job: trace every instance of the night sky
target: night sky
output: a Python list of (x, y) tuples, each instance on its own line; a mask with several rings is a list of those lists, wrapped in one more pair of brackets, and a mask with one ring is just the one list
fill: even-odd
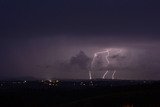
[(72, 79), (88, 79), (88, 70), (91, 70), (90, 64), (93, 58), (95, 52), (110, 48), (115, 49), (122, 49), (122, 54), (112, 50), (109, 59), (112, 63), (103, 69), (105, 62), (102, 54), (97, 61), (103, 62), (100, 66), (94, 69), (95, 77), (104, 70), (108, 69), (112, 70), (116, 69), (117, 72), (115, 76), (118, 79), (160, 79), (160, 13), (160, 2), (157, 0), (0, 0), (0, 79), (19, 78), (24, 78), (29, 77), (51, 79), (49, 78)]

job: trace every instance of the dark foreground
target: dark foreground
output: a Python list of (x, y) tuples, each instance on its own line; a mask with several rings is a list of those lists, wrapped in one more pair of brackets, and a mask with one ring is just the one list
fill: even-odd
[(1, 81), (0, 84), (0, 107), (160, 107), (160, 81), (143, 81), (111, 80), (94, 80), (90, 81), (86, 80), (71, 80), (63, 81), (65, 80), (58, 81), (60, 80), (55, 80), (53, 81), (31, 81), (33, 82), (25, 81)]

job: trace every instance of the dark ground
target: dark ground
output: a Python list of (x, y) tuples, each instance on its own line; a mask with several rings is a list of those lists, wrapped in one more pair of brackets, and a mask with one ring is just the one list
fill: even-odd
[(148, 81), (116, 80), (94, 80), (90, 81), (86, 80), (65, 80), (56, 81), (56, 80), (51, 82), (47, 81), (30, 81), (24, 82), (26, 81), (1, 81), (0, 84), (0, 107), (160, 107), (160, 81)]

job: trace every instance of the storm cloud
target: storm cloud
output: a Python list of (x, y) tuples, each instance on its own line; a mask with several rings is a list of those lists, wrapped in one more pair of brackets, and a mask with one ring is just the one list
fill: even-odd
[[(0, 45), (0, 79), (29, 76), (39, 78), (59, 78), (84, 79), (88, 78), (88, 74), (89, 64), (93, 58), (94, 53), (107, 48), (115, 48), (125, 50), (121, 53), (111, 52), (111, 56), (109, 58), (111, 64), (106, 68), (102, 65), (105, 65), (103, 55), (99, 61), (103, 63), (95, 69), (98, 73), (107, 69), (116, 69), (117, 71), (115, 77), (119, 79), (160, 79), (160, 56), (160, 36), (160, 20), (159, 22), (160, 17), (159, 13), (160, 9), (159, 5), (159, 1), (154, 1), (134, 0), (130, 1), (124, 0), (105, 0), (99, 1), (95, 0), (89, 1), (91, 0), (57, 0), (59, 1), (41, 0), (1, 0), (0, 3)], [(79, 55), (79, 51), (83, 51), (86, 60), (83, 62)]]

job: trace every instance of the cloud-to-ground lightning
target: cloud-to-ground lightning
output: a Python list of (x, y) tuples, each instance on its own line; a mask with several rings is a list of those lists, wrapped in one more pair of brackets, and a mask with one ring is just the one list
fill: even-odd
[(91, 71), (89, 71), (89, 79), (92, 79)]
[[(93, 62), (94, 63), (96, 57), (100, 54), (107, 53), (106, 58), (105, 56), (107, 63), (107, 67), (110, 63), (108, 58), (110, 55), (110, 51), (113, 49), (104, 49), (106, 50), (94, 53), (94, 55), (93, 59), (91, 63), (91, 70), (93, 66)], [(102, 79), (105, 79), (106, 76), (109, 71), (108, 69), (104, 74), (103, 73)], [(112, 75), (112, 79), (114, 79), (114, 76), (116, 72), (116, 71), (115, 69)], [(92, 79), (91, 71), (89, 71), (89, 79)], [(121, 51), (120, 49), (118, 53), (122, 52)]]
[(115, 69), (112, 75), (112, 79), (114, 79), (114, 76), (116, 72), (116, 71)]
[(108, 72), (108, 69), (103, 76), (102, 78), (104, 79)]
[[(108, 64), (107, 65), (109, 64), (109, 60), (108, 59), (110, 50), (107, 50), (108, 55), (107, 53), (106, 58), (106, 60)], [(104, 79), (108, 72), (108, 69), (102, 77)]]
[[(108, 55), (109, 57), (109, 51), (112, 51), (110, 49), (106, 49), (106, 50), (100, 52), (96, 52), (94, 55), (93, 59), (91, 63), (91, 69), (93, 67), (93, 63), (94, 63), (96, 57), (100, 54), (107, 53), (106, 57), (107, 65), (109, 64)], [(91, 79), (92, 78), (91, 73), (91, 71), (89, 71), (89, 78)], [(102, 78), (105, 78), (105, 76), (108, 72), (107, 70), (106, 72), (103, 76)]]

